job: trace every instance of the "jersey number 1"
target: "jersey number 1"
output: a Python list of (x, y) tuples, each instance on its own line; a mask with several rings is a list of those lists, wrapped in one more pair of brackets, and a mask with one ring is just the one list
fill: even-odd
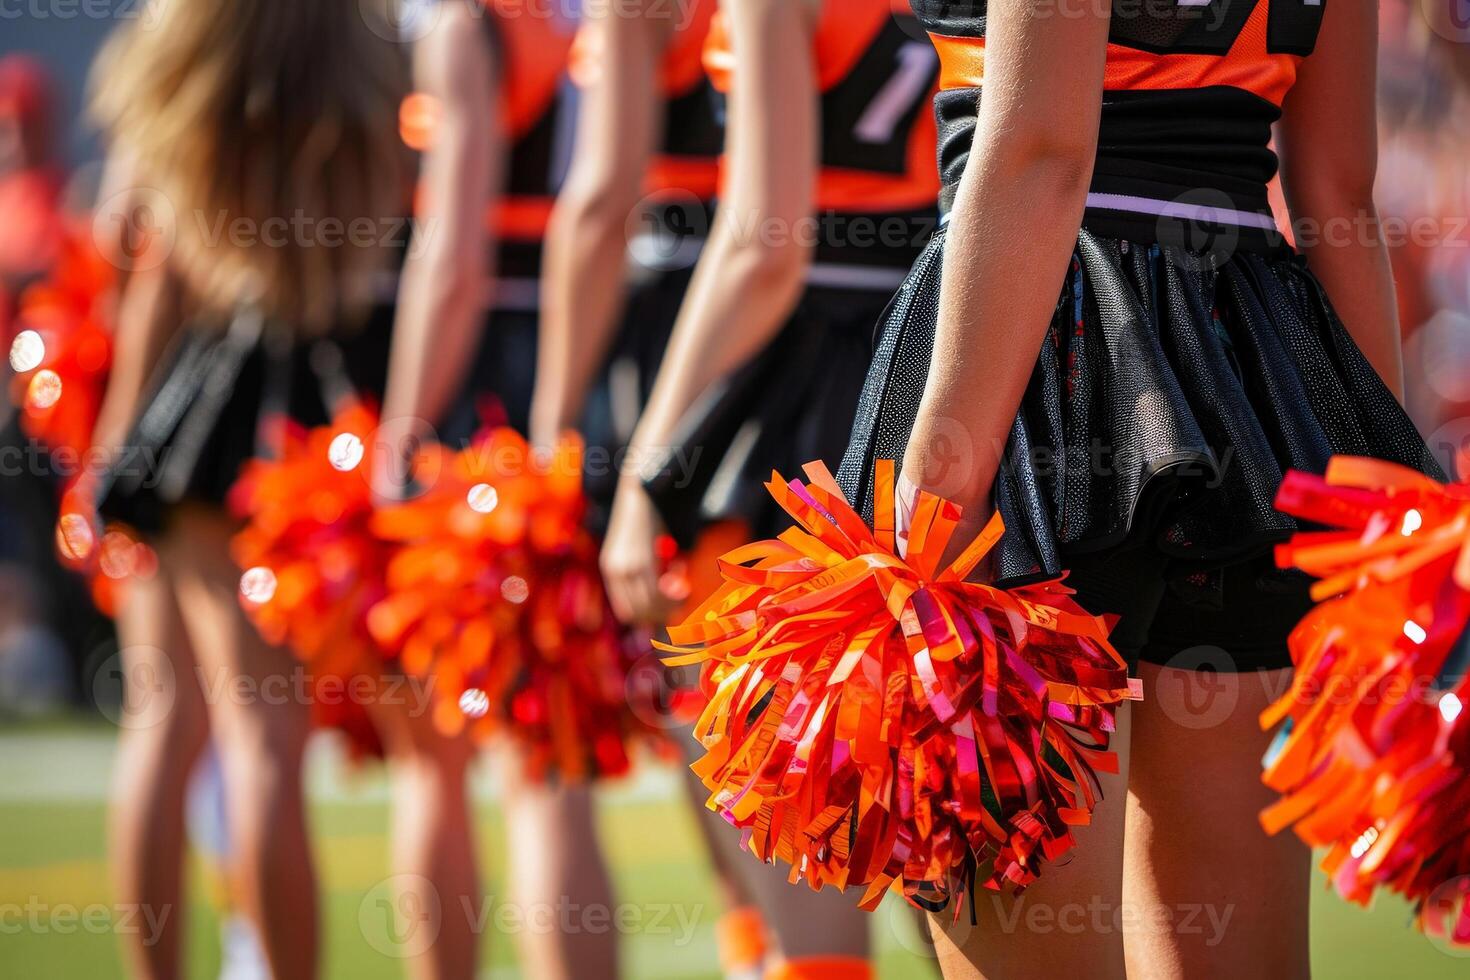
[(886, 83), (879, 89), (854, 125), (853, 134), (858, 141), (871, 144), (885, 144), (894, 138), (898, 126), (909, 117), (918, 101), (926, 95), (932, 82), (937, 62), (937, 54), (930, 43), (911, 41), (901, 45), (895, 56), (897, 67)]

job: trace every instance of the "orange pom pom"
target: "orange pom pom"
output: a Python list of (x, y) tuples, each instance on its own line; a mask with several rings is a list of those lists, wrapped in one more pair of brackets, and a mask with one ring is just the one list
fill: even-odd
[(1464, 709), (1469, 695), (1466, 626), (1470, 619), (1470, 485), (1441, 485), (1415, 471), (1370, 459), (1336, 458), (1324, 477), (1289, 473), (1276, 503), (1284, 512), (1334, 529), (1300, 534), (1278, 549), (1278, 561), (1318, 577), (1312, 596), (1322, 601), (1293, 632), (1289, 643), (1297, 671), (1290, 691), (1261, 716), (1264, 728), (1284, 723), (1265, 761), (1265, 782), (1283, 797), (1261, 815), (1264, 827), (1273, 833), (1291, 825), (1306, 843), (1327, 850), (1322, 863), (1339, 894), (1365, 905), (1377, 887), (1397, 892), (1420, 906), (1422, 927), (1459, 943), (1470, 943), (1470, 777), (1470, 719)]
[(229, 507), (248, 522), (232, 541), (233, 558), (243, 571), (239, 595), (243, 607), (267, 641), (288, 646), (320, 676), (333, 674), (345, 677), (378, 668), (380, 653), (367, 628), (368, 609), (381, 598), (389, 550), (369, 532), (373, 503), (370, 487), (367, 448), (377, 420), (370, 410), (356, 405), (339, 414), (333, 424), (306, 432), (287, 427), (280, 458), (251, 460), (230, 492)]
[(579, 779), (620, 774), (629, 768), (629, 740), (654, 734), (629, 705), (627, 674), (647, 643), (625, 633), (611, 614), (597, 566), (597, 544), (584, 527), (579, 443), (568, 439), (557, 447), (549, 461), (538, 461), (521, 435), (500, 427), (457, 454), (436, 446), (421, 460), (421, 469), (436, 476), (422, 497), (380, 510), (373, 523), (375, 534), (400, 545), (387, 570), (388, 594), (370, 610), (369, 629), (385, 648), (397, 652), (407, 673), (433, 678), (438, 723), (451, 733), (470, 725), (477, 735), (506, 734), (523, 749), (531, 776)]
[(114, 614), (127, 577), (150, 573), (154, 555), (121, 527), (97, 528), (87, 469), (100, 463), (88, 453), (112, 361), (111, 325), (105, 316), (117, 273), (96, 248), (89, 224), (65, 230), (53, 263), (43, 280), (29, 287), (21, 297), (8, 352), (9, 365), (15, 374), (10, 390), (25, 434), (49, 447), (51, 468), (61, 478), (62, 496), (55, 537), (57, 557), (64, 566), (85, 576), (95, 605), (106, 615)]
[(867, 527), (820, 463), (805, 468), (811, 483), (771, 481), (767, 488), (800, 525), (773, 539), (736, 549), (720, 560), (724, 582), (685, 623), (671, 630), (670, 663), (703, 662), (709, 703), (695, 730), (707, 752), (694, 768), (712, 793), (709, 803), (745, 834), (748, 848), (763, 861), (781, 859), (812, 886), (862, 887), (861, 906), (872, 909), (895, 882), (911, 901), (935, 909), (978, 883), (993, 889), (1024, 886), (1074, 845), (1072, 827), (1087, 823), (1100, 794), (1094, 770), (1116, 771), (1107, 743), (1117, 705), (1132, 695), (1124, 663), (1108, 643), (1105, 623), (1085, 613), (1058, 582), (1007, 590), (964, 581), (1002, 534), (999, 517), (946, 568), (940, 564), (961, 516), (957, 505), (920, 493), (905, 558), (898, 555), (894, 537), (893, 464), (878, 462), (875, 528)]
[(25, 432), (51, 448), (80, 456), (91, 444), (91, 437), (101, 403), (112, 358), (111, 326), (103, 319), (104, 299), (115, 283), (115, 272), (96, 249), (88, 228), (66, 236), (56, 263), (44, 280), (26, 290), (20, 301), (15, 334), (10, 341), (9, 364), (17, 376), (11, 389)]

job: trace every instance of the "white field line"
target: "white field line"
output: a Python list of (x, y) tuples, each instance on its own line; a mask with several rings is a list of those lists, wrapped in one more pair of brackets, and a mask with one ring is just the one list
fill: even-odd
[[(110, 791), (116, 737), (104, 731), (0, 734), (0, 804), (105, 803)], [(329, 735), (316, 736), (308, 751), (306, 775), (310, 797), (319, 802), (344, 805), (381, 805), (388, 799), (384, 764), (374, 761), (354, 767), (348, 763), (341, 744)], [(629, 777), (599, 790), (610, 805), (665, 801), (678, 795), (680, 774), (667, 764), (645, 762)], [(495, 754), (487, 752), (471, 774), (471, 793), (477, 801), (493, 801), (501, 796)]]

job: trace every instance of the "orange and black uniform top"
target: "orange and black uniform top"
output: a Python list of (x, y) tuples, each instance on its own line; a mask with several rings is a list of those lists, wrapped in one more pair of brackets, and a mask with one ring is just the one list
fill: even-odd
[[(1268, 141), (1301, 60), (1314, 51), (1326, 0), (1113, 0), (1097, 158), (1085, 224), (1103, 234), (1151, 242), (1160, 232), (1161, 220), (1173, 219), (1229, 225), (1269, 242), (1276, 236), (1265, 189), (1278, 167)], [(935, 102), (940, 135), (939, 161), (948, 205), (965, 165), (974, 132), (984, 74), (986, 5), (984, 0), (912, 0), (915, 11), (930, 35), (942, 61), (941, 90)]]
[(723, 123), (716, 109), (716, 96), (703, 62), (703, 51), (718, 5), (717, 0), (694, 0), (684, 10), (683, 18), (676, 26), (660, 66), (660, 88), (664, 98), (664, 116), (661, 148), (648, 173), (648, 189), (653, 192), (674, 190), (686, 192), (704, 201), (712, 200), (718, 192), (719, 161), (724, 145)]
[[(718, 188), (719, 160), (723, 147), (723, 125), (716, 110), (715, 95), (702, 61), (703, 49), (719, 0), (692, 0), (681, 7), (657, 67), (658, 91), (663, 103), (660, 144), (646, 176), (646, 192), (680, 191), (705, 202), (714, 199)], [(571, 55), (570, 77), (581, 88), (588, 87), (603, 69), (604, 43), (593, 22), (579, 30)]]
[[(504, 180), (498, 199), (484, 219), (497, 249), (498, 306), (511, 293), (525, 293), (520, 299), (532, 303), (535, 291), (533, 281), (539, 274), (541, 247), (557, 189), (565, 176), (575, 120), (575, 93), (568, 80), (568, 65), (577, 23), (561, 12), (565, 5), (551, 0), (479, 0), (478, 14), (483, 18), (487, 42), (495, 52), (498, 74), (495, 82), (499, 128), (508, 150)], [(411, 94), (399, 113), (404, 142), (422, 152), (431, 144), (439, 107), (424, 93)]]
[(574, 133), (576, 104), (575, 91), (568, 80), (568, 66), (577, 24), (563, 12), (565, 5), (551, 0), (479, 0), (488, 11), (486, 23), (491, 42), (495, 45), (499, 70), (499, 109), (502, 131), (510, 147), (504, 186), (488, 221), (499, 250), (497, 277), (503, 287), (510, 278), (539, 276), (541, 247), (557, 190), (565, 177)]
[[(703, 50), (719, 0), (690, 0), (682, 7), (675, 5), (677, 16), (657, 64), (657, 91), (661, 104), (660, 141), (644, 175), (640, 230), (629, 242), (629, 255), (637, 265), (647, 269), (684, 270), (691, 268), (700, 253), (719, 189), (724, 130), (714, 90), (703, 63)], [(588, 87), (603, 69), (605, 42), (595, 20), (580, 30), (572, 55), (571, 76), (579, 87)]]
[[(931, 224), (941, 184), (934, 163), (936, 124), (926, 108), (936, 91), (940, 65), (906, 0), (822, 0), (815, 32), (813, 59), (820, 95), (820, 163), (815, 202), (820, 223), (816, 263), (879, 265), (907, 269), (926, 236), (915, 230)], [(734, 50), (722, 14), (715, 17), (705, 48), (705, 66), (717, 91), (729, 92), (733, 72), (739, 70), (739, 52)], [(872, 219), (872, 226), (849, 219)]]

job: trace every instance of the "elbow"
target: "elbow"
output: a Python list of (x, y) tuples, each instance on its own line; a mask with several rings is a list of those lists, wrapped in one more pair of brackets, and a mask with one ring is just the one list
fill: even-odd
[(803, 287), (811, 259), (812, 248), (797, 241), (787, 241), (779, 244), (767, 243), (754, 243), (737, 246), (720, 267), (738, 284), (745, 295), (764, 298), (773, 303), (786, 304), (793, 303)]
[(555, 206), (552, 221), (552, 232), (602, 240), (612, 236), (624, 236), (629, 215), (638, 204), (639, 179), (615, 176), (584, 183), (573, 183), (564, 188)]
[(1325, 173), (1314, 171), (1308, 180), (1291, 180), (1288, 174), (1285, 182), (1288, 199), (1302, 202), (1307, 210), (1329, 215), (1377, 215), (1374, 197), (1374, 187), (1376, 179), (1376, 167), (1339, 167)]
[(986, 168), (995, 178), (1016, 182), (1033, 200), (1053, 202), (1084, 199), (1093, 176), (1098, 144), (1096, 128), (1060, 126), (1038, 127), (1029, 122), (996, 142), (992, 151), (984, 157)]
[(456, 306), (464, 304), (479, 306), (486, 291), (490, 271), (483, 257), (489, 253), (488, 245), (477, 248), (465, 247), (457, 249), (428, 247), (422, 252), (411, 257), (402, 274), (399, 290), (399, 308), (437, 311), (429, 319), (434, 319)]
[(483, 296), (489, 280), (488, 271), (482, 259), (477, 256), (460, 256), (446, 264), (446, 274), (441, 278), (437, 278), (433, 281), (440, 291), (440, 296), (451, 302), (460, 302), (478, 304)]
[(1364, 144), (1355, 141), (1346, 153), (1341, 145), (1328, 146), (1307, 141), (1306, 136), (1287, 129), (1280, 143), (1282, 187), (1293, 212), (1321, 218), (1351, 215), (1375, 214), (1374, 193), (1378, 168), (1377, 147), (1371, 138)]

